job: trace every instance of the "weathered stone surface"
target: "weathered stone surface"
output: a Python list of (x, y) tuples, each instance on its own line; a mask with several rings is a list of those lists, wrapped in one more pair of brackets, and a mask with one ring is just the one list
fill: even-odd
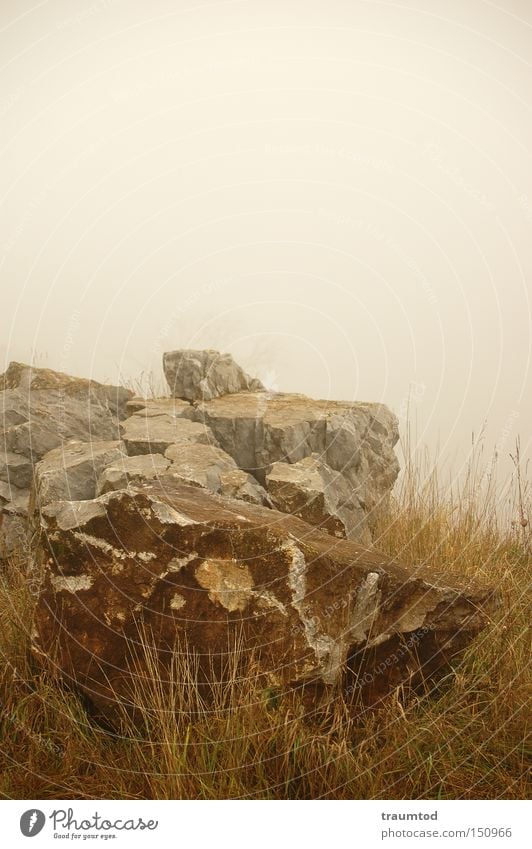
[(135, 456), (122, 457), (103, 470), (99, 478), (96, 491), (97, 496), (116, 490), (127, 489), (130, 485), (134, 486), (162, 475), (170, 468), (170, 461), (160, 454), (147, 454)]
[(134, 415), (152, 417), (163, 415), (170, 416), (174, 418), (193, 418), (193, 407), (189, 402), (176, 398), (164, 398), (144, 399), (136, 397), (127, 402), (126, 408), (128, 415)]
[[(120, 418), (125, 417), (125, 406), (133, 393), (124, 387), (102, 384), (92, 380), (79, 378), (50, 370), (12, 362), (5, 373), (0, 376), (0, 393), (9, 393), (3, 399), (2, 406), (6, 419), (3, 424), (20, 424), (29, 420), (33, 411), (37, 419), (41, 413), (46, 420), (53, 418), (56, 426), (63, 430), (81, 426), (85, 436), (88, 414), (98, 416), (95, 423), (99, 428), (104, 426), (101, 418), (105, 419), (105, 425), (114, 424), (113, 417)], [(79, 409), (80, 401), (85, 403), (84, 409)], [(115, 428), (110, 435), (116, 435)]]
[(333, 413), (327, 420), (325, 455), (328, 465), (336, 470), (341, 471), (352, 486), (366, 512), (370, 527), (372, 527), (380, 509), (387, 505), (389, 494), (397, 478), (399, 465), (394, 449), (399, 437), (397, 418), (384, 404), (356, 404), (351, 409), (357, 412), (351, 414), (345, 410), (339, 413)]
[(163, 360), (163, 367), (170, 391), (174, 397), (194, 401), (210, 400), (219, 396), (247, 391), (257, 391), (265, 389), (260, 381), (247, 375), (230, 354), (223, 354), (214, 350), (184, 350), (164, 353)]
[(172, 462), (168, 473), (174, 481), (181, 483), (204, 487), (214, 492), (260, 504), (267, 503), (269, 499), (265, 491), (252, 476), (238, 469), (233, 459), (222, 450), (213, 445), (195, 444), (185, 444), (171, 445), (164, 455)]
[(289, 515), (216, 496), (200, 488), (177, 485), (167, 481), (144, 485), (141, 490), (113, 492), (92, 501), (50, 504), (43, 510), (35, 555), (45, 572), (36, 611), (34, 651), (51, 655), (64, 675), (81, 689), (102, 714), (112, 718), (115, 699), (127, 705), (132, 683), (130, 668), (134, 665), (136, 674), (154, 674), (153, 667), (144, 666), (139, 648), (139, 633), (156, 635), (155, 647), (163, 685), (173, 652), (187, 643), (187, 651), (195, 651), (204, 677), (223, 675), (227, 647), (238, 638), (274, 685), (353, 683), (372, 689), (376, 676), (367, 681), (364, 656), (415, 643), (415, 650), (402, 649), (402, 659), (378, 674), (377, 691), (401, 675), (412, 680), (421, 667), (426, 675), (465, 647), (483, 626), (494, 602), (489, 590), (467, 586), (458, 578), (439, 579), (425, 570), (409, 570), (381, 554), (346, 540), (336, 539)]
[(49, 452), (35, 467), (32, 501), (32, 505), (43, 507), (53, 501), (77, 501), (95, 499), (97, 492), (97, 482), (105, 467), (126, 459), (123, 444), (118, 441), (85, 443), (73, 441)]
[(12, 484), (0, 480), (0, 508), (4, 507), (8, 508), (13, 512), (22, 515), (27, 515), (29, 494), (27, 490), (16, 487)]
[(317, 453), (327, 465), (345, 477), (365, 512), (369, 526), (373, 526), (379, 510), (386, 505), (389, 494), (400, 468), (393, 449), (398, 439), (398, 425), (396, 417), (382, 404), (356, 403), (314, 400), (302, 395), (258, 393), (243, 393), (214, 399), (196, 406), (195, 418), (210, 427), (220, 446), (233, 457), (239, 467), (251, 473), (264, 485), (275, 462), (295, 463)]
[[(92, 381), (80, 379), (46, 369), (41, 369), (18, 363), (11, 363), (7, 371), (0, 378), (0, 480), (23, 491), (18, 501), (28, 503), (34, 465), (53, 449), (72, 439), (86, 442), (117, 439), (119, 419), (125, 417), (126, 404), (132, 393), (122, 387), (108, 386)], [(4, 504), (0, 509), (8, 515), (0, 535), (6, 535), (8, 526), (15, 524), (10, 518), (14, 513), (13, 505)], [(11, 548), (0, 540), (0, 556)]]
[(150, 454), (164, 454), (166, 450), (175, 444), (217, 444), (212, 432), (206, 425), (183, 418), (173, 417), (167, 414), (148, 416), (136, 414), (121, 423), (121, 432), (128, 454), (132, 456)]
[(7, 450), (0, 455), (0, 480), (21, 489), (29, 489), (33, 478), (33, 465), (31, 459)]
[(267, 487), (274, 506), (282, 512), (289, 513), (305, 520), (310, 524), (318, 527), (334, 536), (350, 538), (364, 544), (371, 544), (371, 535), (365, 513), (352, 487), (341, 473), (334, 471), (320, 459), (319, 455), (312, 455), (292, 464), (280, 462), (274, 464), (271, 471), (267, 476)]
[(17, 455), (29, 460), (32, 464), (36, 462), (52, 449), (61, 443), (61, 436), (53, 426), (47, 421), (31, 421), (8, 428), (2, 436), (3, 444), (2, 456), (9, 474), (11, 473), (9, 458)]

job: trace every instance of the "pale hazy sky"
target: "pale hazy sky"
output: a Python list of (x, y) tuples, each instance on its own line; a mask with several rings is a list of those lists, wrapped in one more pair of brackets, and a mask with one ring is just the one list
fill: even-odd
[(51, 368), (112, 380), (160, 367), (161, 352), (180, 347), (215, 347), (233, 352), (243, 365), (276, 387), (324, 397), (384, 401), (402, 416), (410, 392), (420, 440), (460, 459), (485, 421), (488, 447), (497, 444), (504, 458), (520, 432), (524, 450), (530, 442), (532, 411), (530, 379), (532, 246), (531, 110), (532, 4), (527, 0), (403, 0), (399, 2), (316, 0), (0, 0), (1, 123), (0, 250), (1, 278), (0, 356), (3, 360), (35, 358)]

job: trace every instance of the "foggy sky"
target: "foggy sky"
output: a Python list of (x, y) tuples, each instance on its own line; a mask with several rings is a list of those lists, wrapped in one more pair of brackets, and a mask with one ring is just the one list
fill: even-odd
[(531, 87), (532, 6), (525, 0), (403, 0), (399, 2), (316, 0), (82, 0), (2, 0), (0, 7), (1, 119), (0, 254), (1, 273), (0, 366), (15, 358), (110, 382), (159, 369), (163, 350), (210, 347), (232, 352), (242, 365), (274, 387), (323, 397), (386, 402), (404, 419), (408, 396), (420, 441), (460, 463), (485, 422), (488, 452), (497, 445), (505, 469), (517, 433), (526, 454), (531, 432), (530, 351), (530, 286), (532, 258)]

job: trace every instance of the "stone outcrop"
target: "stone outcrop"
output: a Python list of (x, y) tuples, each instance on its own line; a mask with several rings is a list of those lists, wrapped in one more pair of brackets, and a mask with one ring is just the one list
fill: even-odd
[(12, 486), (19, 490), (28, 490), (31, 486), (33, 475), (33, 464), (31, 458), (7, 450), (0, 456), (0, 480), (5, 483), (7, 487)]
[[(167, 474), (172, 480), (206, 488), (214, 492), (258, 504), (269, 504), (270, 500), (266, 492), (253, 476), (238, 468), (232, 457), (220, 448), (210, 428), (202, 422), (193, 421), (194, 409), (189, 403), (178, 399), (156, 399), (152, 400), (132, 399), (128, 404), (128, 410), (132, 414), (120, 426), (123, 441), (130, 461), (104, 471), (101, 480), (100, 494), (137, 483)], [(145, 463), (134, 463), (135, 459), (145, 459)], [(155, 463), (150, 462), (150, 458), (158, 458)]]
[(335, 472), (316, 455), (312, 455), (292, 464), (280, 462), (275, 463), (267, 477), (267, 486), (273, 505), (282, 512), (292, 514), (335, 536), (354, 539), (365, 544), (371, 544), (371, 533), (368, 526), (366, 514), (348, 481), (340, 472)]
[(47, 453), (72, 440), (87, 442), (116, 440), (118, 436), (118, 421), (126, 416), (126, 405), (132, 394), (124, 387), (110, 386), (48, 370), (13, 362), (0, 378), (0, 482), (3, 486), (0, 502), (0, 557), (6, 557), (25, 544), (25, 529), (34, 467)]
[[(9, 528), (23, 526), (35, 464), (71, 440), (86, 444), (121, 440), (129, 458), (161, 455), (166, 459), (125, 465), (116, 462), (92, 467), (90, 488), (101, 477), (98, 493), (116, 490), (118, 486), (128, 487), (161, 474), (172, 474), (179, 480), (204, 486), (215, 492), (252, 503), (272, 505), (272, 497), (280, 509), (289, 510), (309, 522), (367, 544), (381, 508), (385, 507), (399, 468), (393, 449), (398, 436), (396, 417), (383, 405), (314, 400), (301, 395), (267, 392), (229, 357), (214, 351), (178, 351), (164, 356), (165, 371), (172, 387), (184, 397), (142, 399), (119, 387), (109, 387), (50, 371), (12, 364), (0, 381), (5, 425), (0, 463), (0, 481), (8, 485), (1, 497), (5, 536), (14, 537)], [(70, 464), (71, 450), (62, 458), (53, 453), (47, 462), (58, 480), (66, 474), (60, 463)], [(73, 489), (70, 498), (80, 500), (80, 493)], [(0, 546), (0, 555), (11, 549), (9, 545)], [(82, 450), (90, 455), (90, 446)], [(164, 469), (169, 458), (172, 465)]]
[[(179, 351), (165, 356), (165, 370), (174, 398), (140, 399), (127, 391), (13, 363), (0, 381), (3, 424), (0, 466), (0, 557), (28, 544), (27, 531), (31, 529), (31, 553), (43, 582), (36, 606), (34, 652), (47, 655), (103, 716), (112, 720), (116, 698), (127, 704), (135, 674), (157, 674), (162, 687), (174, 652), (185, 649), (196, 653), (203, 682), (225, 675), (228, 647), (238, 641), (272, 685), (322, 689), (339, 684), (371, 701), (404, 681), (424, 680), (460, 652), (481, 629), (496, 600), (489, 591), (447, 575), (443, 580), (421, 569), (409, 569), (370, 548), (371, 535), (399, 471), (394, 446), (398, 438), (397, 419), (384, 405), (315, 400), (296, 394), (267, 392), (228, 356), (214, 352)], [(143, 664), (139, 649), (147, 635), (154, 644), (155, 667)]]
[[(464, 648), (485, 623), (495, 601), (488, 590), (467, 586), (457, 577), (438, 578), (421, 569), (411, 570), (379, 553), (322, 532), (299, 519), (273, 510), (216, 496), (199, 487), (183, 486), (166, 478), (131, 491), (112, 492), (91, 501), (57, 502), (43, 507), (35, 555), (43, 570), (43, 583), (36, 610), (34, 651), (51, 656), (66, 678), (83, 691), (100, 714), (112, 720), (116, 698), (127, 706), (135, 675), (156, 675), (163, 688), (174, 651), (194, 651), (204, 678), (225, 674), (227, 648), (238, 640), (273, 685), (325, 687), (340, 683), (365, 695), (385, 692), (399, 680), (422, 678), (430, 674)], [(396, 663), (370, 676), (364, 658), (403, 646)], [(144, 665), (140, 641), (153, 638), (156, 664)]]
[(247, 391), (264, 390), (262, 383), (246, 374), (229, 353), (223, 354), (214, 350), (185, 350), (164, 353), (163, 368), (172, 396), (190, 401), (210, 400), (219, 396)]

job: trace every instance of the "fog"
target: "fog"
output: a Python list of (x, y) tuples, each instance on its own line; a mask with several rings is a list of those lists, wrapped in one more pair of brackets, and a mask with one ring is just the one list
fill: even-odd
[(459, 472), (471, 446), (471, 434), (483, 431), (487, 454), (497, 447), (503, 478), (512, 468), (508, 455), (520, 433), (523, 453), (528, 453), (532, 407), (530, 384), (532, 225), (532, 174), (529, 166), (532, 8), (526, 0), (404, 0), (400, 2), (285, 0), (151, 0), (51, 1), (2, 0), (0, 11), (1, 91), (0, 364), (16, 359), (102, 380), (133, 379), (154, 372), (158, 381), (162, 351), (183, 347), (225, 349), (274, 389), (298, 391), (325, 398), (383, 401), (397, 412), (404, 427), (408, 407), (419, 440)]

